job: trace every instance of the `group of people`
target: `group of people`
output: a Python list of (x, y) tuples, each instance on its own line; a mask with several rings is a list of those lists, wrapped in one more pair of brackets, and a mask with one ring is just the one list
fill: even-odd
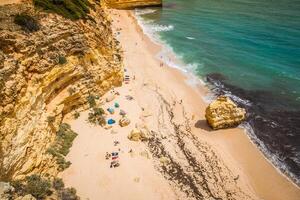
[(106, 157), (105, 155), (106, 160), (109, 160), (111, 158), (110, 168), (115, 168), (120, 166), (119, 159), (119, 157), (118, 152), (114, 152), (110, 153), (106, 152)]

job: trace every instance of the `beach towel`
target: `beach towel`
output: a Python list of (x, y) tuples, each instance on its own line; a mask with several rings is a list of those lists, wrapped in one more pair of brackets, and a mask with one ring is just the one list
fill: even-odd
[(112, 160), (114, 160), (118, 159), (118, 156), (114, 156), (113, 155)]

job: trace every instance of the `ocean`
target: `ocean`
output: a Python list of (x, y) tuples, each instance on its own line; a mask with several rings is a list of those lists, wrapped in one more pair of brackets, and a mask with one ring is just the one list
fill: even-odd
[[(164, 48), (158, 57), (172, 66), (192, 73), (205, 83), (216, 96), (222, 94), (229, 96), (238, 104), (247, 110), (247, 120), (242, 125), (251, 139), (270, 161), (279, 169), (296, 183), (300, 184), (300, 0), (228, 0), (224, 1), (218, 0), (164, 0), (164, 6), (160, 8), (137, 9), (135, 13), (139, 23), (142, 27), (144, 32), (152, 38), (154, 42), (163, 44)], [(169, 58), (169, 54), (175, 54), (181, 64), (175, 63)]]

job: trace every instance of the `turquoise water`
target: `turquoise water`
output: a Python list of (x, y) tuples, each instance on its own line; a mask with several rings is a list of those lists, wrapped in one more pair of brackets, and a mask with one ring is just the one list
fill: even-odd
[(191, 70), (200, 78), (207, 81), (214, 92), (231, 96), (242, 106), (248, 110), (248, 119), (245, 125), (250, 129), (249, 134), (269, 159), (285, 173), (299, 181), (300, 175), (300, 1), (290, 0), (279, 0), (275, 1), (267, 0), (228, 0), (224, 1), (218, 0), (191, 0), (187, 1), (171, 0), (164, 0), (164, 8), (153, 8), (137, 12), (142, 17), (145, 31), (159, 38), (162, 42), (171, 47), (173, 52), (178, 55), (186, 65), (194, 66)]

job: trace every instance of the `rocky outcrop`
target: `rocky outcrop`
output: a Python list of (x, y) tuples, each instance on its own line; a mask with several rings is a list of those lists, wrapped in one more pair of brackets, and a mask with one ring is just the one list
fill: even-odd
[(9, 194), (13, 192), (14, 192), (14, 188), (9, 184), (11, 183), (4, 182), (0, 182), (0, 199), (3, 200), (8, 200), (10, 199), (10, 195)]
[(132, 141), (146, 141), (148, 138), (148, 131), (145, 129), (138, 129), (136, 128), (132, 130), (128, 136), (128, 139)]
[(162, 0), (105, 0), (105, 4), (110, 8), (123, 9), (130, 9), (140, 7), (158, 6), (161, 6), (162, 4)]
[[(94, 3), (88, 20), (71, 21), (55, 14), (44, 13), (35, 10), (32, 4), (21, 4), (0, 6), (0, 100), (0, 180), (19, 179), (34, 173), (55, 176), (58, 172), (57, 164), (52, 155), (48, 154), (47, 150), (55, 140), (57, 130), (65, 115), (85, 105), (88, 94), (102, 95), (112, 87), (121, 85), (123, 75), (122, 64), (122, 57), (120, 53), (118, 42), (113, 38), (110, 22), (104, 9)], [(30, 33), (23, 30), (20, 26), (13, 23), (14, 16), (19, 13), (25, 13), (35, 18), (40, 24), (40, 30)]]
[(238, 107), (229, 97), (221, 96), (220, 96), (206, 108), (206, 111), (205, 116), (208, 123), (213, 129), (220, 129), (225, 128), (234, 127), (240, 124), (245, 118), (246, 113), (245, 109), (241, 108)]
[(128, 126), (130, 123), (130, 119), (126, 117), (122, 117), (119, 121), (119, 125), (122, 127)]

